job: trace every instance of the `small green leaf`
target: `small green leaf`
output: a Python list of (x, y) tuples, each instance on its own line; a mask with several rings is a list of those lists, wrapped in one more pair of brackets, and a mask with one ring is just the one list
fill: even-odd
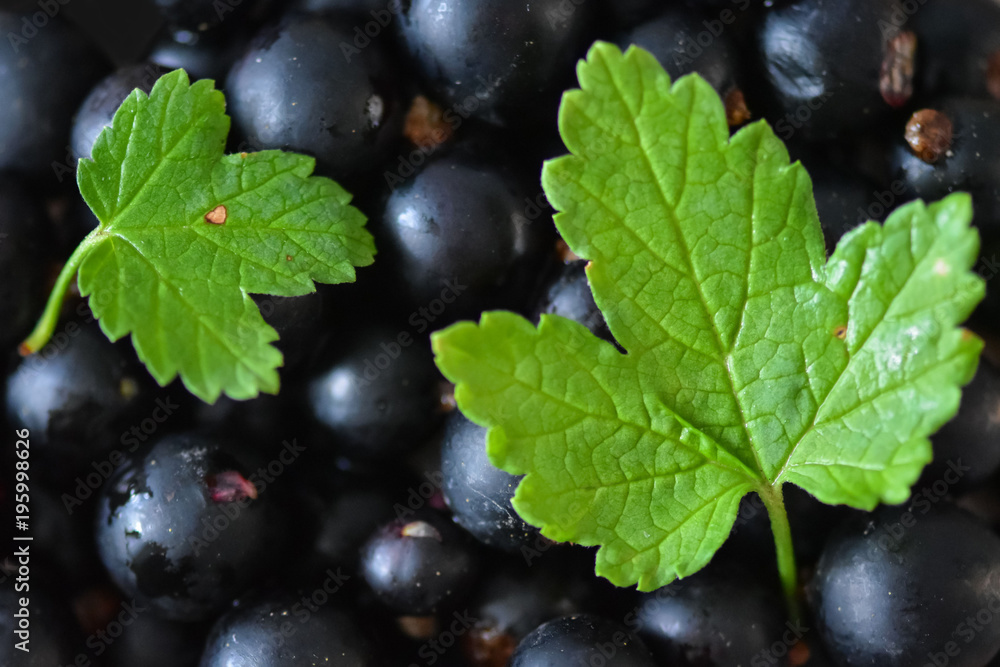
[[(108, 337), (114, 340), (131, 333), (136, 350), (158, 383), (165, 384), (179, 374), (189, 391), (211, 403), (223, 392), (238, 400), (278, 390), (281, 353), (270, 344), (279, 337), (264, 321), (250, 294), (300, 295), (315, 291), (314, 282), (337, 283), (355, 280), (354, 267), (372, 264), (374, 251), (372, 236), (364, 229), (365, 217), (349, 204), (351, 196), (330, 179), (312, 176), (315, 161), (307, 156), (277, 151), (223, 155), (230, 119), (224, 114), (224, 97), (207, 79), (190, 85), (186, 73), (179, 69), (160, 78), (148, 97), (137, 89), (123, 103), (93, 147), (93, 159), (81, 161), (77, 175), (81, 193), (101, 225), (82, 243), (63, 271), (71, 276), (79, 268), (79, 287)], [(32, 336), (25, 347), (37, 350), (42, 336)]]
[(544, 315), (538, 328), (511, 313), (484, 313), (479, 324), (459, 323), (433, 336), (438, 367), (456, 386), (457, 404), (470, 419), (489, 428), (488, 452), (496, 466), (525, 476), (513, 500), (518, 512), (554, 540), (599, 546), (596, 571), (616, 583), (651, 590), (703, 568), (730, 533), (742, 495), (755, 490), (784, 520), (780, 486), (790, 481), (824, 501), (868, 509), (880, 502), (901, 503), (932, 456), (928, 436), (956, 413), (962, 385), (973, 376), (982, 342), (958, 326), (984, 294), (983, 281), (969, 271), (979, 249), (968, 196), (959, 193), (929, 206), (914, 201), (893, 213), (884, 226), (870, 222), (845, 236), (828, 262), (808, 176), (764, 122), (752, 123), (730, 139), (722, 104), (710, 86), (695, 75), (673, 83), (649, 52), (598, 43), (578, 68), (581, 89), (565, 93), (560, 112), (560, 133), (572, 154), (545, 163), (544, 190), (557, 211), (556, 225), (572, 250), (587, 260), (592, 292), (624, 354), (574, 322)]

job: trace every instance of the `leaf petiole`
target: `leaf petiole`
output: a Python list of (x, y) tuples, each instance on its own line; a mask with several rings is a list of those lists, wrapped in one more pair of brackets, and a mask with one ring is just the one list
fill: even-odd
[(58, 320), (65, 295), (80, 266), (93, 247), (106, 235), (98, 226), (84, 238), (71, 255), (63, 267), (50, 294), (44, 311), (30, 335), (21, 343), (18, 349), (21, 356), (27, 356), (38, 351), (50, 340)]
[(790, 527), (783, 499), (782, 484), (774, 487), (766, 486), (758, 491), (768, 513), (775, 543), (779, 576), (786, 602), (787, 610), (793, 623), (797, 623), (801, 618), (801, 612), (798, 597), (798, 576)]

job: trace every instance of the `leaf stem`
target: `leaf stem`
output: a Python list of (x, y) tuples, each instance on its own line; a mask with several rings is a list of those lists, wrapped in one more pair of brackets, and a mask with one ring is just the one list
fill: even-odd
[(775, 543), (779, 576), (786, 602), (788, 612), (793, 623), (800, 622), (801, 614), (798, 596), (798, 576), (790, 527), (783, 499), (782, 485), (775, 487), (767, 487), (759, 492), (762, 500), (768, 511)]
[(59, 275), (50, 294), (44, 310), (34, 329), (24, 341), (19, 345), (19, 353), (23, 356), (27, 356), (40, 350), (50, 340), (58, 320), (65, 295), (82, 262), (92, 249), (106, 234), (98, 227), (85, 237), (77, 247), (66, 262)]

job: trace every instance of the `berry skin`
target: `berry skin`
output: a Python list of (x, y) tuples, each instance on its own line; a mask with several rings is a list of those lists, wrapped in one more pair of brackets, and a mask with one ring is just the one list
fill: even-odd
[(589, 283), (585, 269), (587, 262), (578, 260), (566, 264), (544, 289), (543, 296), (535, 306), (533, 320), (537, 323), (542, 314), (558, 315), (582, 324), (598, 337), (611, 342), (613, 339), (605, 321), (603, 314), (596, 304)]
[(365, 579), (378, 598), (388, 607), (398, 612), (409, 615), (435, 613), (450, 606), (467, 593), (477, 574), (476, 555), (466, 542), (460, 530), (439, 514), (431, 511), (420, 511), (410, 516), (394, 521), (379, 529), (368, 541), (362, 550), (361, 569)]
[(538, 119), (550, 124), (561, 91), (572, 77), (574, 60), (585, 54), (592, 11), (588, 3), (566, 3), (560, 0), (509, 3), (505, 0), (480, 0), (476, 2), (443, 3), (438, 0), (414, 0), (405, 4), (401, 25), (401, 34), (416, 67), (447, 108), (466, 119), (471, 115), (498, 125), (520, 124)]
[(354, 39), (348, 24), (321, 17), (298, 17), (266, 29), (252, 41), (250, 47), (231, 69), (226, 82), (227, 102), (234, 126), (253, 150), (279, 148), (316, 156), (319, 171), (336, 179), (357, 175), (375, 166), (393, 146), (400, 133), (402, 110), (393, 69), (378, 43), (373, 43), (357, 54), (342, 52), (340, 44), (351, 44)]
[(133, 597), (166, 619), (197, 620), (209, 617), (255, 582), (278, 560), (284, 540), (284, 524), (272, 490), (260, 495), (248, 477), (255, 468), (245, 462), (250, 457), (223, 444), (194, 435), (180, 434), (164, 438), (147, 450), (140, 450), (118, 470), (103, 488), (96, 525), (98, 549), (107, 571), (126, 596)]
[(91, 91), (78, 110), (74, 119), (71, 140), (71, 147), (76, 158), (89, 158), (94, 143), (104, 128), (111, 125), (115, 113), (120, 105), (135, 88), (148, 94), (159, 77), (166, 73), (166, 69), (152, 63), (140, 63), (122, 68), (100, 81)]
[(602, 617), (588, 614), (561, 617), (542, 624), (521, 641), (510, 660), (509, 667), (576, 667), (580, 665), (602, 664), (608, 667), (652, 667), (657, 664), (642, 641), (636, 638), (623, 626)]
[(0, 11), (0, 33), (7, 44), (0, 51), (0, 90), (4, 91), (0, 104), (0, 169), (47, 176), (51, 173), (53, 163), (63, 164), (67, 150), (72, 115), (86, 94), (106, 71), (107, 64), (92, 44), (77, 30), (57, 17), (50, 21), (29, 40), (22, 38), (22, 15)]
[(1000, 612), (1000, 538), (974, 517), (952, 506), (918, 498), (905, 506), (883, 508), (847, 521), (828, 541), (811, 584), (811, 605), (826, 647), (837, 664), (911, 667), (939, 660), (951, 667), (981, 667), (1000, 649), (1000, 624), (994, 622)]
[[(641, 594), (636, 606), (639, 610), (635, 620), (639, 635), (661, 663), (710, 667), (726, 667), (730, 665), (749, 665), (769, 655), (769, 649), (785, 630), (785, 616), (780, 597), (751, 574), (736, 567), (735, 575), (731, 568), (709, 568), (654, 592)], [(803, 636), (808, 628), (796, 627), (798, 635)], [(788, 664), (776, 658), (772, 664)]]
[(530, 546), (538, 537), (538, 530), (523, 521), (513, 508), (511, 501), (521, 478), (494, 467), (490, 462), (486, 452), (486, 429), (471, 422), (458, 412), (454, 412), (447, 420), (444, 432), (441, 457), (441, 467), (444, 477), (442, 491), (456, 522), (483, 543), (510, 552), (516, 552), (523, 546)]
[(63, 454), (72, 454), (72, 449), (85, 445), (95, 454), (118, 442), (121, 422), (142, 399), (142, 377), (122, 346), (110, 342), (95, 324), (80, 325), (70, 321), (46, 347), (37, 354), (24, 358), (7, 380), (6, 408), (9, 419), (31, 430), (32, 443), (60, 448)]
[(765, 13), (758, 27), (757, 44), (772, 98), (770, 120), (779, 138), (834, 139), (876, 123), (908, 97), (899, 70), (912, 63), (912, 40), (897, 27), (898, 16), (906, 16), (899, 0), (801, 0), (777, 6)]
[[(632, 43), (651, 52), (657, 59), (673, 80), (693, 72), (700, 74), (727, 101), (727, 114), (735, 114), (737, 101), (743, 98), (737, 84), (739, 56), (728, 32), (719, 33), (706, 47), (702, 47), (697, 40), (699, 35), (705, 31), (706, 16), (697, 10), (681, 6), (670, 8), (630, 30), (618, 42), (623, 51)], [(744, 105), (741, 111), (748, 114)], [(741, 117), (744, 122), (750, 116)]]
[(312, 604), (309, 599), (288, 593), (267, 596), (257, 601), (244, 601), (220, 617), (213, 627), (200, 662), (200, 667), (313, 667), (319, 665), (351, 667), (365, 667), (379, 665), (373, 650), (349, 614), (336, 608), (330, 601), (322, 605)]
[(411, 450), (432, 433), (439, 419), (438, 374), (428, 348), (413, 343), (403, 346), (398, 341), (398, 331), (385, 327), (372, 327), (355, 333), (348, 342), (335, 345), (333, 358), (308, 385), (308, 400), (313, 416), (335, 436), (345, 455), (357, 458), (373, 458)]
[(497, 307), (516, 307), (537, 279), (544, 254), (541, 238), (543, 225), (531, 223), (525, 216), (526, 205), (531, 202), (527, 190), (499, 167), (453, 154), (434, 160), (412, 178), (395, 189), (386, 202), (381, 219), (381, 246), (392, 263), (398, 266), (398, 282), (408, 288), (414, 304), (422, 306), (421, 321), (411, 317), (410, 324), (421, 324), (416, 333), (426, 332), (429, 323), (435, 330), (465, 316), (477, 316), (481, 310)]

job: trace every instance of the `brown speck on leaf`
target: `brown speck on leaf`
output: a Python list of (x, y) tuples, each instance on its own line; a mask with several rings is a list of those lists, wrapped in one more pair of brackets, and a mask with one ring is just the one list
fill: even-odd
[(744, 94), (740, 88), (735, 87), (725, 96), (725, 109), (727, 122), (730, 127), (735, 127), (743, 125), (751, 119), (752, 115), (746, 104)]
[(846, 338), (847, 330), (846, 326), (841, 325), (837, 327), (834, 331), (834, 336), (837, 338), (842, 340)]
[(246, 159), (248, 155), (248, 153), (246, 152), (242, 152), (241, 151), (240, 156), (242, 159)]
[(996, 99), (1000, 99), (1000, 48), (989, 56), (987, 61), (986, 78), (986, 88), (990, 95)]
[(286, 255), (286, 261), (292, 261), (293, 259), (294, 258), (290, 255)]
[(405, 119), (404, 134), (414, 145), (420, 148), (433, 149), (445, 143), (452, 137), (453, 128), (444, 118), (442, 109), (422, 95), (418, 95), (413, 101)]
[(213, 224), (220, 225), (225, 224), (227, 217), (227, 208), (223, 205), (219, 205), (204, 215), (206, 222)]
[(914, 113), (907, 123), (904, 135), (914, 154), (926, 163), (932, 164), (939, 160), (951, 147), (953, 135), (953, 126), (951, 121), (945, 113), (932, 109), (923, 109)]
[(917, 36), (911, 31), (902, 31), (887, 42), (885, 55), (881, 67), (879, 81), (880, 92), (884, 100), (895, 109), (902, 106), (909, 100), (913, 93), (914, 66), (917, 46)]

